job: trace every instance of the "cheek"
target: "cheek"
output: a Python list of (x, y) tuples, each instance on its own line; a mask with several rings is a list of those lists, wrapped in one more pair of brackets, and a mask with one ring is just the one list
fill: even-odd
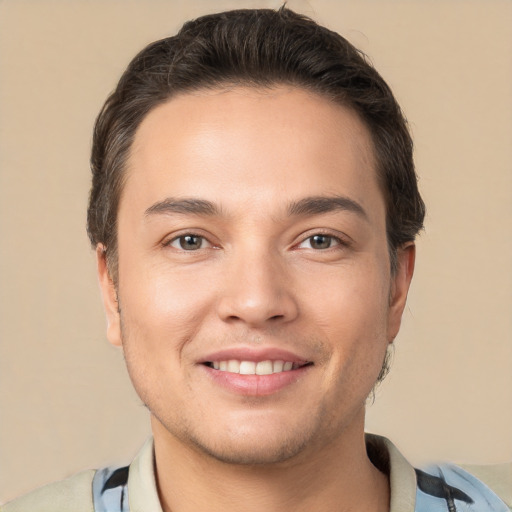
[(141, 400), (153, 410), (162, 401), (168, 408), (175, 398), (168, 390), (187, 381), (188, 367), (182, 355), (185, 347), (194, 339), (204, 320), (202, 316), (208, 308), (208, 297), (198, 292), (198, 285), (180, 275), (163, 271), (143, 272), (123, 275), (120, 267), (120, 282), (119, 297), (121, 309), (121, 324), (123, 349), (129, 375)]
[[(155, 355), (162, 350), (177, 350), (193, 338), (196, 331), (200, 328), (206, 312), (212, 308), (213, 297), (211, 284), (207, 287), (197, 278), (189, 272), (174, 272), (162, 266), (143, 269), (134, 265), (128, 266), (127, 271), (124, 276), (120, 267), (120, 285), (119, 296), (124, 322), (124, 337), (136, 338), (139, 344)], [(130, 268), (138, 268), (139, 272), (130, 272)]]
[(345, 388), (361, 389), (367, 387), (369, 392), (380, 370), (387, 346), (387, 323), (389, 284), (385, 268), (378, 265), (362, 265), (360, 269), (356, 268), (347, 269), (341, 268), (333, 270), (328, 279), (323, 279), (324, 286), (315, 288), (307, 295), (309, 305), (310, 317), (307, 321), (318, 328), (318, 335), (329, 343), (330, 359), (328, 366), (328, 381), (342, 383)]
[(317, 275), (313, 286), (309, 283), (303, 283), (301, 297), (307, 301), (303, 308), (305, 312), (311, 311), (315, 316), (314, 323), (334, 336), (336, 332), (351, 333), (350, 339), (357, 337), (363, 339), (368, 337), (373, 338), (383, 331), (386, 325), (389, 302), (389, 278), (385, 269), (378, 261), (373, 264), (365, 264), (348, 267), (331, 268), (321, 276)]

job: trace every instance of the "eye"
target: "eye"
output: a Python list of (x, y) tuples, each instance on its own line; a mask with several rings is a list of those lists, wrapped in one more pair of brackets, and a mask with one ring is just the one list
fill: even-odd
[(339, 238), (330, 235), (322, 234), (316, 234), (309, 237), (302, 242), (299, 246), (299, 248), (309, 248), (317, 250), (324, 250), (342, 244)]
[(206, 247), (210, 247), (212, 245), (203, 237), (198, 235), (192, 234), (185, 234), (175, 238), (170, 241), (167, 245), (174, 248), (187, 251), (195, 251)]

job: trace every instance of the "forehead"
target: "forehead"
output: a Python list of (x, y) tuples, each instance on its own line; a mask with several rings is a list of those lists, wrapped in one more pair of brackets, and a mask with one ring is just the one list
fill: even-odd
[(275, 204), (282, 203), (286, 195), (291, 202), (301, 195), (324, 195), (350, 192), (353, 199), (363, 204), (370, 202), (384, 202), (377, 183), (372, 142), (367, 128), (352, 110), (316, 94), (299, 88), (282, 86), (269, 89), (246, 88), (242, 87), (182, 94), (151, 110), (137, 130), (128, 160), (126, 189), (122, 197), (136, 193), (139, 199), (151, 202), (168, 195), (188, 197), (192, 195), (222, 202), (238, 200), (240, 206), (254, 203), (256, 198)]

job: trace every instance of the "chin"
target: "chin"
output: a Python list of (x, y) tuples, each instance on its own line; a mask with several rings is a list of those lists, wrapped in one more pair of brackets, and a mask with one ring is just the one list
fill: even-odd
[(230, 464), (251, 466), (258, 465), (273, 465), (286, 462), (298, 456), (308, 446), (308, 441), (304, 439), (275, 439), (271, 440), (241, 439), (236, 439), (229, 442), (210, 444), (191, 439), (195, 449), (220, 462)]
[(213, 429), (207, 421), (204, 428), (191, 428), (190, 424), (173, 424), (169, 422), (159, 421), (161, 428), (165, 429), (166, 433), (176, 440), (183, 446), (187, 446), (200, 455), (205, 455), (217, 461), (229, 464), (242, 465), (273, 465), (285, 462), (295, 458), (313, 444), (319, 426), (312, 422), (303, 421), (294, 425), (287, 421), (259, 421), (254, 417), (252, 422), (241, 421), (229, 423), (217, 422)]

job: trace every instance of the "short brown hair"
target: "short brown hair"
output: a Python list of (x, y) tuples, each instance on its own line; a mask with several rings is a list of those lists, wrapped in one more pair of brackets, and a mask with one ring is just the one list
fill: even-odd
[(412, 154), (413, 145), (404, 116), (389, 87), (362, 53), (341, 36), (304, 16), (283, 7), (277, 11), (266, 9), (229, 11), (205, 16), (185, 23), (177, 35), (150, 44), (133, 59), (100, 112), (95, 125), (91, 158), (92, 180), (87, 222), (88, 233), (93, 247), (100, 243), (106, 248), (110, 274), (117, 281), (117, 212), (123, 185), (124, 171), (136, 130), (146, 115), (153, 109), (179, 93), (201, 89), (210, 89), (230, 85), (269, 87), (281, 84), (294, 85), (319, 94), (353, 109), (365, 123), (372, 137), (377, 165), (377, 172), (385, 197), (387, 212), (387, 235), (392, 270), (396, 270), (396, 251), (404, 243), (413, 240), (423, 225), (425, 207), (418, 190)]

